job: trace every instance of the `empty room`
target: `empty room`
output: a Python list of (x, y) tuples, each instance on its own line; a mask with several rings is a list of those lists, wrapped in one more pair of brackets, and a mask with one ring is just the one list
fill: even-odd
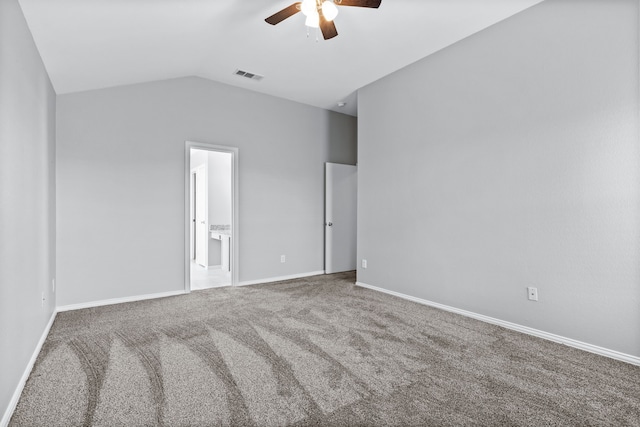
[(0, 0), (0, 426), (443, 426), (640, 425), (640, 0), (126, 0)]

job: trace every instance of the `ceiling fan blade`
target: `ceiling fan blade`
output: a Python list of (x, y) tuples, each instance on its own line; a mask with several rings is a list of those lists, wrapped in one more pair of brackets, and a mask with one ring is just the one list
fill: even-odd
[(341, 6), (354, 6), (358, 7), (377, 8), (380, 6), (382, 0), (343, 0), (341, 1), (335, 1), (335, 4)]
[(324, 39), (327, 40), (337, 36), (338, 34), (337, 30), (333, 21), (327, 21), (321, 12), (320, 14), (320, 28)]
[(272, 25), (275, 25), (288, 18), (292, 16), (300, 11), (300, 2), (297, 2), (289, 6), (276, 13), (265, 19), (266, 22)]

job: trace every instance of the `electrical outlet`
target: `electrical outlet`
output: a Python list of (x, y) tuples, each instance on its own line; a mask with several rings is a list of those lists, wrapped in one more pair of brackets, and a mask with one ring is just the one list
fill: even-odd
[(281, 255), (280, 260), (281, 263), (285, 263), (286, 261), (286, 257), (285, 255)]
[(529, 287), (527, 288), (528, 292), (528, 299), (534, 301), (538, 301), (538, 291), (536, 287)]
[(362, 268), (365, 269), (367, 268), (367, 261), (366, 259), (362, 259)]

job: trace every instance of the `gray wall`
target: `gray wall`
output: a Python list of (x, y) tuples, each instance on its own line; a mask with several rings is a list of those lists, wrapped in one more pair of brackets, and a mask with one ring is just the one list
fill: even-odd
[[(548, 0), (376, 82), (359, 91), (359, 159), (358, 257), (368, 259), (368, 269), (358, 269), (358, 281), (564, 336), (640, 357), (640, 197), (638, 0)], [(538, 286), (540, 302), (526, 301), (526, 286)]]
[[(49, 319), (55, 307), (55, 299), (51, 289), (51, 281), (54, 277), (55, 205), (54, 157), (55, 153), (55, 95), (22, 13), (16, 0), (0, 0), (0, 367), (0, 419), (5, 412)], [(44, 291), (46, 301), (42, 308), (41, 296)]]
[[(58, 220), (57, 261), (59, 289), (58, 306), (183, 289), (184, 249), (184, 148), (187, 140), (239, 147), (240, 237), (240, 281), (244, 281), (323, 270), (324, 162), (356, 163), (356, 120), (351, 117), (197, 78), (186, 78), (57, 96), (57, 190)], [(287, 254), (287, 263), (280, 264), (280, 254)]]

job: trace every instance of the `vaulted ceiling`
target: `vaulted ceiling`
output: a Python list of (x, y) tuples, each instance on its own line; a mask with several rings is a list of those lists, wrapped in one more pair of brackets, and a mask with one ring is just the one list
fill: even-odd
[[(263, 19), (294, 2), (287, 0), (19, 0), (56, 92), (60, 94), (186, 76), (196, 76), (331, 110), (357, 116), (356, 91), (361, 87), (542, 1), (538, 0), (383, 0), (379, 9), (339, 6), (339, 14), (335, 21), (339, 36), (326, 41), (313, 29), (307, 34), (303, 14), (297, 14), (275, 26), (267, 24)], [(251, 80), (234, 74), (237, 68), (265, 76), (261, 81)], [(336, 106), (341, 100), (348, 103), (343, 107)]]

